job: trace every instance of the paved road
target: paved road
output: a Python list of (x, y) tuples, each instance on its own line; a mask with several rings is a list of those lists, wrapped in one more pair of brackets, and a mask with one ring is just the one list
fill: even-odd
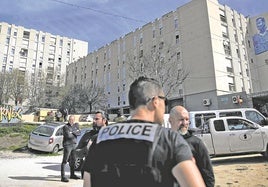
[[(62, 158), (61, 154), (60, 156), (37, 156), (30, 158), (15, 158), (17, 159), (4, 158), (0, 159), (0, 187), (46, 187), (50, 186), (57, 187), (66, 187), (64, 186), (73, 187), (81, 187), (83, 183), (83, 180), (77, 180), (71, 179), (68, 183), (64, 183), (60, 181), (60, 165)], [(80, 176), (80, 172), (76, 172), (77, 175)], [(69, 176), (69, 169), (67, 173), (67, 176)]]

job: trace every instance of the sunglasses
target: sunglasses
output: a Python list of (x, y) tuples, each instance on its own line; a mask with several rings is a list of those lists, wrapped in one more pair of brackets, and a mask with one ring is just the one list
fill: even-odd
[(152, 100), (156, 97), (158, 97), (160, 99), (164, 100), (166, 107), (168, 104), (168, 99), (164, 96), (155, 96), (151, 98), (147, 101), (150, 102), (148, 101)]
[(96, 121), (100, 119), (104, 119), (102, 118), (94, 118), (95, 122)]

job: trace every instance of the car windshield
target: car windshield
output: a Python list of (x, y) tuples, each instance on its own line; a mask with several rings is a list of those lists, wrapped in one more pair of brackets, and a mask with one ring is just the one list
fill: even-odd
[(34, 129), (33, 134), (37, 134), (41, 136), (43, 136), (50, 137), (53, 133), (53, 131), (54, 129), (50, 127), (46, 126), (42, 126), (38, 127), (35, 131)]

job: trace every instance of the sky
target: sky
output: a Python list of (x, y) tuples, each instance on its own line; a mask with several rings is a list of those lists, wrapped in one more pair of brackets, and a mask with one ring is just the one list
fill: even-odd
[[(89, 43), (89, 52), (96, 50), (103, 46), (148, 23), (177, 8), (191, 1), (189, 0), (0, 0), (0, 22), (6, 22), (18, 26), (22, 26), (28, 29), (33, 29), (50, 33), (54, 35), (58, 35), (85, 41)], [(255, 16), (264, 13), (268, 13), (268, 0), (219, 0), (220, 4), (225, 4), (246, 16)]]

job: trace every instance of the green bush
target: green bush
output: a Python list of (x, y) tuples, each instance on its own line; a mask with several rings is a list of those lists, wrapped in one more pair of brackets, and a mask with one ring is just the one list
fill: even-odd
[(15, 133), (17, 133), (21, 135), (26, 135), (28, 136), (30, 132), (38, 126), (39, 125), (35, 125), (21, 124), (20, 125), (12, 126), (1, 126), (0, 129), (0, 137), (4, 137), (3, 136)]

